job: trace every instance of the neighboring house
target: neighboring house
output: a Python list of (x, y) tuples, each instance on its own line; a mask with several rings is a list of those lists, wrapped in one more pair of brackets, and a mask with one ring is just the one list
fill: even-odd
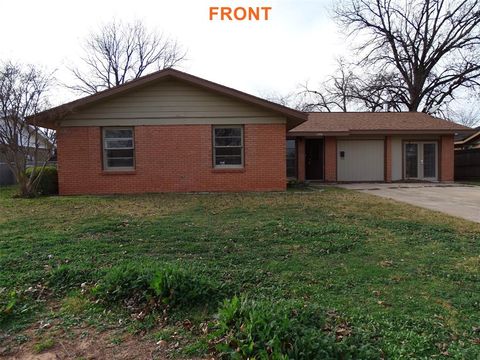
[(28, 119), (43, 126), (57, 129), (57, 146), (60, 194), (214, 191), (271, 191), (286, 190), (287, 174), (300, 180), (343, 181), (390, 181), (408, 179), (453, 181), (453, 134), (468, 128), (423, 114), (409, 113), (303, 113), (176, 70), (168, 69), (154, 73), (120, 86), (89, 96), (41, 113)]
[(455, 137), (455, 180), (480, 180), (480, 126), (469, 133), (465, 134), (457, 134)]
[[(6, 160), (5, 150), (2, 148), (4, 144), (4, 138), (11, 141), (14, 137), (14, 133), (19, 133), (16, 137), (18, 145), (22, 150), (19, 152), (27, 154), (27, 161), (33, 160), (32, 156), (37, 146), (37, 152), (41, 155), (41, 159), (51, 156), (53, 152), (52, 147), (52, 143), (44, 136), (40, 133), (35, 131), (31, 126), (23, 122), (18, 125), (12, 125), (10, 129), (6, 124), (7, 124), (4, 119), (0, 118), (0, 162), (5, 162)], [(23, 151), (24, 149), (28, 149), (28, 151)]]
[(455, 138), (455, 150), (479, 149), (480, 149), (480, 126), (475, 128), (472, 132), (465, 134), (458, 134)]
[[(0, 185), (11, 185), (16, 183), (16, 179), (7, 162), (12, 158), (12, 153), (9, 153), (5, 147), (3, 142), (5, 138), (10, 139), (14, 136), (8, 133), (13, 130), (6, 127), (5, 119), (0, 119)], [(21, 132), (19, 128), (18, 131), (22, 135), (18, 137), (18, 145), (21, 147), (17, 153), (18, 157), (22, 159), (26, 158), (27, 164), (33, 163), (33, 155), (35, 151), (36, 142), (34, 138), (33, 131), (29, 126), (24, 126), (27, 124), (23, 124), (17, 127), (21, 127)], [(39, 138), (38, 141), (37, 157), (42, 161), (52, 155), (52, 143), (41, 134), (37, 134)], [(10, 158), (7, 158), (6, 152), (10, 154)], [(29, 136), (28, 131), (32, 131)]]

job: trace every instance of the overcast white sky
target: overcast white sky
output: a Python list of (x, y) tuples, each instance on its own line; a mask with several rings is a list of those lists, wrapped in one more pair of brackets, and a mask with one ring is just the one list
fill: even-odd
[[(81, 44), (84, 38), (101, 24), (114, 18), (126, 21), (140, 19), (150, 27), (155, 28), (176, 39), (188, 50), (188, 59), (179, 69), (201, 77), (257, 95), (273, 93), (285, 94), (295, 89), (298, 84), (309, 80), (314, 85), (335, 69), (335, 57), (345, 53), (345, 41), (330, 18), (331, 0), (132, 0), (85, 0), (79, 1), (57, 0), (21, 0), (9, 1), (3, 0), (1, 5), (2, 19), (0, 23), (0, 60), (11, 59), (27, 63), (40, 64), (48, 69), (57, 70), (56, 76), (62, 83), (72, 82), (66, 67), (78, 64), (78, 58), (82, 53)], [(270, 21), (242, 22), (209, 21), (209, 6), (272, 6)], [(57, 103), (72, 99), (72, 95), (68, 90), (62, 89), (57, 93), (53, 102)]]

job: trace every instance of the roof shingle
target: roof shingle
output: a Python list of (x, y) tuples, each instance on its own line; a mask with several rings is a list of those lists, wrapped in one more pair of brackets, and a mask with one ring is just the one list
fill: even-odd
[(308, 120), (291, 130), (289, 134), (316, 133), (332, 133), (359, 134), (363, 133), (420, 132), (435, 132), (450, 133), (468, 131), (472, 131), (472, 129), (456, 123), (434, 117), (424, 113), (414, 112), (379, 112), (375, 113), (371, 112), (321, 112), (309, 113)]

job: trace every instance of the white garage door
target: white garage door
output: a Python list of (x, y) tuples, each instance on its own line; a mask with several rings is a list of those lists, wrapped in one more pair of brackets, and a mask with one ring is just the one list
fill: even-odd
[(339, 140), (337, 144), (337, 173), (338, 181), (384, 181), (384, 140)]

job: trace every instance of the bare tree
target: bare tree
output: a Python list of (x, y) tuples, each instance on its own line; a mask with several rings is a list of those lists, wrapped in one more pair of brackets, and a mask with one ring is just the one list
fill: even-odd
[(74, 90), (83, 93), (91, 94), (120, 85), (126, 82), (137, 78), (151, 71), (174, 67), (184, 60), (186, 54), (176, 42), (157, 32), (148, 30), (139, 20), (132, 23), (124, 23), (117, 20), (100, 27), (99, 31), (91, 34), (84, 44), (85, 55), (81, 58), (83, 62), (83, 67), (70, 69), (78, 84), (69, 87)]
[[(53, 78), (32, 65), (26, 66), (10, 62), (6, 62), (0, 66), (0, 158), (6, 162), (19, 184), (19, 192), (21, 196), (30, 196), (34, 194), (44, 168), (53, 153), (53, 149), (55, 145), (55, 135), (53, 131), (39, 127), (35, 124), (27, 124), (26, 117), (45, 109), (48, 105), (46, 95)], [(29, 162), (33, 167), (33, 171), (28, 175), (26, 170)]]
[(450, 107), (448, 108), (442, 113), (443, 117), (450, 120), (461, 124), (465, 126), (471, 127), (480, 126), (480, 107), (474, 107), (470, 106), (464, 107), (453, 109)]
[(347, 112), (358, 105), (354, 97), (354, 93), (358, 79), (352, 70), (349, 64), (346, 63), (344, 59), (337, 59), (337, 68), (334, 75), (327, 78), (316, 90), (309, 87), (308, 83), (302, 86), (303, 90), (301, 92), (304, 97), (302, 109), (305, 111), (312, 111), (331, 112), (336, 111)]
[(361, 66), (382, 73), (395, 73), (398, 82), (390, 85), (398, 87), (398, 102), (409, 111), (419, 111), (434, 113), (440, 109), (453, 98), (456, 91), (461, 88), (475, 89), (479, 86), (480, 70), (480, 0), (413, 0), (409, 1), (399, 0), (345, 0), (336, 10), (337, 20), (344, 28), (359, 44), (357, 48)]
[(343, 112), (365, 110), (373, 112), (385, 110), (390, 111), (394, 110), (399, 111), (397, 104), (398, 90), (397, 86), (391, 86), (396, 82), (393, 74), (380, 73), (372, 74), (367, 73), (353, 64), (347, 62), (341, 58), (337, 60), (338, 65), (334, 75), (330, 76), (316, 89), (311, 89), (308, 84), (304, 85), (301, 93), (304, 97), (303, 105), (302, 109), (306, 111), (325, 111), (329, 112), (338, 111)]
[(302, 111), (303, 107), (303, 103), (301, 95), (298, 92), (294, 91), (284, 94), (278, 93), (280, 92), (271, 91), (269, 92), (264, 92), (260, 94), (260, 97), (275, 103), (288, 107)]
[(402, 109), (399, 100), (401, 93), (396, 85), (399, 81), (396, 74), (388, 73), (380, 73), (376, 74), (366, 74), (362, 77), (358, 76), (352, 86), (352, 98), (361, 103), (364, 108), (371, 112), (386, 111), (401, 111)]

